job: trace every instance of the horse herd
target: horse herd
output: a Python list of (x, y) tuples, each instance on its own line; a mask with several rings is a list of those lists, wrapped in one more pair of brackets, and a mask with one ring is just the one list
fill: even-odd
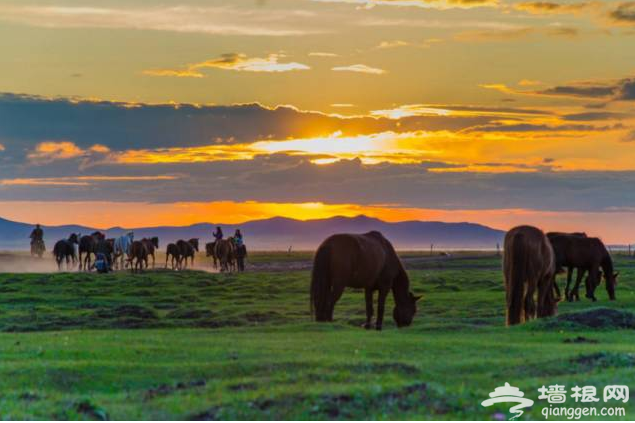
[[(551, 232), (546, 234), (536, 227), (528, 226), (519, 226), (510, 230), (505, 236), (503, 267), (506, 291), (507, 325), (519, 324), (536, 317), (543, 317), (555, 315), (557, 310), (557, 304), (561, 299), (560, 290), (556, 281), (556, 275), (567, 270), (567, 283), (565, 289), (565, 298), (569, 301), (579, 300), (579, 288), (584, 278), (586, 297), (596, 302), (595, 291), (604, 278), (609, 300), (616, 300), (615, 292), (618, 275), (614, 270), (613, 262), (609, 251), (600, 239), (589, 237), (584, 233), (567, 233)], [(571, 288), (571, 279), (574, 268), (577, 272), (575, 285)]]
[[(579, 300), (580, 283), (585, 280), (586, 298), (596, 302), (595, 291), (604, 278), (609, 299), (614, 300), (618, 274), (614, 270), (612, 257), (600, 238), (589, 237), (584, 233), (544, 232), (533, 226), (518, 226), (507, 232), (504, 242), (503, 272), (506, 296), (506, 325), (520, 324), (532, 318), (556, 315), (557, 304), (562, 298), (556, 279), (557, 274), (567, 271), (567, 282), (564, 293), (567, 301)], [(365, 290), (366, 314), (365, 328), (371, 329), (374, 311), (374, 292), (378, 290), (376, 328), (382, 330), (386, 297), (392, 291), (394, 300), (393, 318), (399, 328), (412, 323), (420, 297), (411, 293), (409, 277), (392, 244), (380, 232), (372, 231), (365, 234), (339, 234), (328, 237), (319, 247), (314, 257), (310, 288), (311, 313), (317, 321), (332, 321), (334, 308), (347, 286)], [(128, 266), (135, 272), (148, 267), (151, 255), (153, 268), (159, 241), (157, 237), (134, 240), (134, 233), (129, 233), (118, 238), (106, 239), (104, 233), (97, 232), (86, 236), (71, 235), (68, 239), (55, 243), (54, 253), (59, 269), (65, 259), (67, 267), (76, 260), (75, 245), (78, 245), (80, 270), (91, 270), (91, 255), (105, 254), (114, 268), (123, 269)], [(244, 270), (246, 248), (229, 237), (205, 244), (206, 257), (212, 257), (213, 266), (221, 271)], [(167, 246), (165, 268), (170, 261), (172, 270), (181, 270), (193, 265), (195, 256), (199, 249), (199, 238), (180, 240)], [(573, 270), (577, 270), (575, 284), (571, 287)]]
[[(54, 246), (53, 253), (59, 270), (63, 270), (61, 265), (66, 264), (66, 269), (73, 268), (78, 261), (80, 270), (91, 271), (94, 256), (95, 261), (98, 255), (104, 255), (110, 269), (129, 269), (134, 272), (138, 272), (149, 267), (149, 258), (152, 257), (152, 268), (156, 267), (156, 253), (159, 249), (159, 237), (153, 237), (134, 241), (134, 233), (130, 232), (117, 238), (107, 238), (103, 232), (97, 231), (89, 235), (83, 236), (73, 233), (66, 239), (59, 240)], [(217, 240), (206, 244), (206, 256), (212, 258), (213, 267), (218, 269), (222, 272), (229, 271), (244, 271), (247, 252), (245, 245), (238, 245), (231, 236), (230, 238)], [(199, 249), (199, 238), (193, 238), (187, 241), (181, 240), (167, 245), (165, 268), (170, 264), (171, 270), (182, 270), (187, 268), (189, 259), (190, 266), (194, 266), (194, 258)]]
[[(596, 302), (595, 291), (604, 277), (609, 300), (614, 300), (618, 274), (614, 270), (613, 263), (608, 250), (600, 239), (589, 237), (584, 233), (566, 233), (552, 232), (545, 234), (540, 229), (530, 226), (520, 226), (510, 230), (505, 236), (503, 267), (506, 295), (507, 325), (515, 325), (536, 317), (555, 316), (557, 309), (557, 304), (562, 298), (556, 279), (557, 274), (567, 271), (565, 298), (569, 301), (579, 300), (579, 289), (581, 282), (585, 278), (586, 297)], [(374, 310), (373, 305), (373, 293), (378, 290), (376, 330), (382, 329), (386, 296), (392, 291), (395, 303), (393, 318), (398, 327), (410, 325), (417, 310), (416, 302), (421, 298), (410, 292), (409, 278), (391, 243), (379, 232), (374, 231), (361, 235), (342, 234), (329, 237), (319, 247), (314, 258), (310, 289), (310, 308), (317, 321), (332, 321), (334, 307), (346, 287), (360, 288), (365, 290), (366, 314), (365, 328), (370, 330)], [(572, 273), (577, 270), (575, 285), (571, 287)]]

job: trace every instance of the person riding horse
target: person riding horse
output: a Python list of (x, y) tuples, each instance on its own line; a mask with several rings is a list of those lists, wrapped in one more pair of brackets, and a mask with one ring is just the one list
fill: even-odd
[(223, 239), (223, 234), (222, 230), (220, 226), (219, 225), (216, 229), (216, 231), (212, 234), (216, 242)]
[(36, 224), (36, 226), (31, 233), (29, 237), (31, 240), (30, 247), (31, 245), (31, 255), (36, 254), (41, 257), (45, 249), (43, 238), (43, 231), (40, 224)]
[(241, 248), (243, 245), (243, 237), (241, 232), (240, 229), (236, 229), (235, 233), (233, 238), (237, 248)]

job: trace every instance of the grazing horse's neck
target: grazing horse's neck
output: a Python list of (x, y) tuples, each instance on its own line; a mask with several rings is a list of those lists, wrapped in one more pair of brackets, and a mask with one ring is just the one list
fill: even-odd
[(409, 279), (407, 273), (400, 262), (400, 267), (399, 272), (396, 278), (394, 279), (392, 288), (394, 297), (397, 304), (403, 304), (407, 302), (409, 291)]

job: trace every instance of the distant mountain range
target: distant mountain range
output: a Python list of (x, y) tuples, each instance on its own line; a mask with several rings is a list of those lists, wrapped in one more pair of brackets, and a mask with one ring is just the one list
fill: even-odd
[[(295, 250), (315, 249), (327, 236), (337, 233), (363, 233), (372, 230), (379, 230), (399, 249), (429, 249), (432, 243), (436, 249), (468, 248), (479, 249), (483, 248), (494, 249), (497, 243), (501, 243), (505, 232), (474, 223), (450, 223), (421, 221), (387, 222), (365, 216), (341, 217), (303, 221), (279, 217), (263, 220), (256, 220), (238, 224), (201, 223), (183, 227), (167, 226), (147, 228), (127, 228), (113, 227), (105, 230), (107, 237), (117, 237), (133, 229), (136, 239), (154, 236), (159, 236), (161, 249), (168, 243), (180, 239), (200, 238), (202, 243), (210, 241), (215, 226), (222, 226), (226, 236), (233, 234), (235, 228), (239, 227), (243, 233), (248, 248), (255, 250), (285, 250), (291, 247)], [(11, 221), (0, 218), (0, 250), (25, 250), (29, 248), (29, 234), (33, 228), (32, 224)], [(75, 225), (43, 226), (47, 248), (49, 251), (56, 240), (68, 237), (70, 233), (88, 234), (98, 229)]]

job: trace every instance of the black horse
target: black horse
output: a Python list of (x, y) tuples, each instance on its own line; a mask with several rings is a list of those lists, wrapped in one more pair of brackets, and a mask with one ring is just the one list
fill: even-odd
[(193, 266), (195, 254), (199, 251), (199, 238), (193, 238), (188, 241), (178, 240), (176, 244), (179, 249), (180, 253), (180, 257), (179, 268), (187, 268), (187, 261), (189, 257), (191, 260), (191, 265)]
[[(91, 265), (91, 254), (97, 254), (96, 248), (100, 241), (105, 241), (105, 235), (97, 230), (90, 235), (82, 236), (79, 240), (79, 269), (82, 270), (90, 271)], [(81, 257), (84, 252), (85, 256)]]
[(66, 262), (66, 267), (68, 271), (71, 259), (73, 266), (77, 258), (75, 253), (75, 249), (74, 245), (78, 243), (78, 238), (77, 234), (73, 233), (65, 240), (59, 240), (55, 245), (53, 251), (54, 256), (59, 270), (61, 270), (63, 260), (67, 261)]

